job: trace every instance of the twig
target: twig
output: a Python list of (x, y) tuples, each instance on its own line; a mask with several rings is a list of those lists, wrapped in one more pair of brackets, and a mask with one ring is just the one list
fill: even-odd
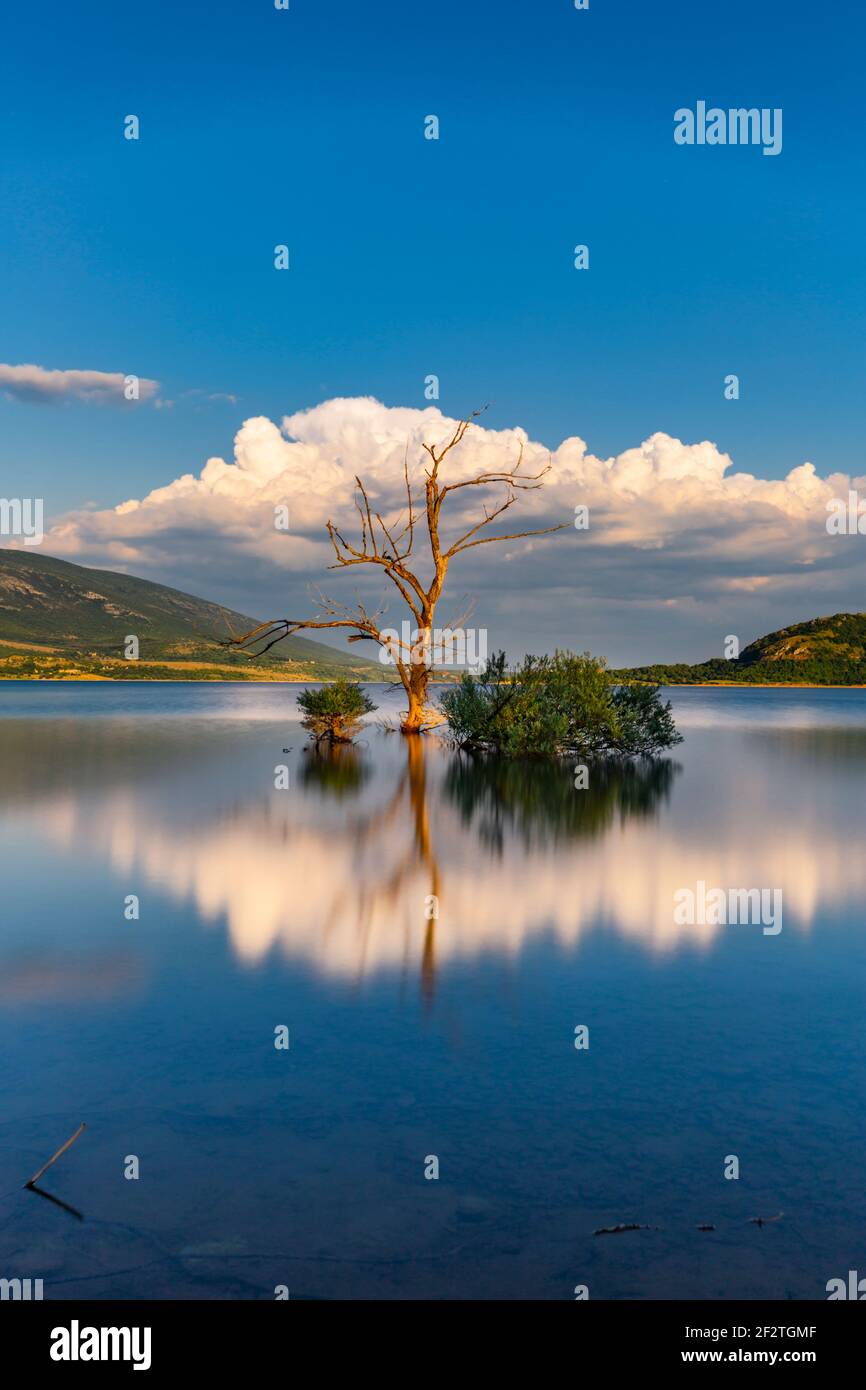
[(766, 1224), (780, 1220), (784, 1216), (784, 1212), (780, 1212), (775, 1216), (765, 1218), (763, 1217), (750, 1218), (747, 1224), (755, 1224), (760, 1227)]
[(39, 1179), (71, 1146), (80, 1136), (86, 1128), (86, 1124), (82, 1123), (76, 1131), (34, 1175), (29, 1181), (24, 1184), (24, 1187), (32, 1187)]
[(624, 1233), (627, 1232), (645, 1230), (656, 1230), (660, 1228), (647, 1225), (643, 1225), (636, 1223), (622, 1223), (609, 1227), (605, 1227), (599, 1228), (593, 1231), (594, 1236)]

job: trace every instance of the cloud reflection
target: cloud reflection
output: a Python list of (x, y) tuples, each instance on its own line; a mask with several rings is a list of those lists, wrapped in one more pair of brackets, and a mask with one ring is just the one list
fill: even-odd
[[(858, 787), (866, 746), (842, 730), (840, 747), (819, 738), (765, 739), (733, 758), (729, 744), (695, 757), (687, 778), (671, 763), (592, 770), (589, 790), (575, 790), (570, 767), (472, 763), (423, 740), (405, 741), (371, 732), (365, 748), (340, 750), (333, 760), (298, 754), (289, 793), (262, 791), (267, 770), (253, 733), (230, 745), (209, 736), (187, 748), (181, 805), (172, 790), (173, 765), (146, 744), (160, 735), (154, 728), (142, 736), (141, 775), (112, 778), (107, 762), (91, 775), (78, 763), (74, 788), (26, 803), (32, 831), (75, 853), (101, 854), (125, 883), (157, 888), (176, 901), (192, 903), (201, 920), (225, 926), (237, 961), (252, 968), (276, 951), (334, 977), (356, 979), (381, 971), (414, 973), (429, 996), (441, 966), (491, 953), (514, 958), (543, 933), (570, 950), (591, 930), (611, 930), (653, 952), (708, 946), (720, 932), (751, 929), (674, 923), (673, 892), (700, 879), (723, 886), (782, 885), (786, 930), (807, 928), (819, 915), (866, 893), (866, 864), (850, 852), (837, 822), (846, 816), (845, 789), (839, 802), (838, 763), (855, 761)], [(439, 900), (439, 920), (426, 920), (425, 905), (432, 894)], [(796, 799), (797, 778), (810, 777), (809, 796)]]

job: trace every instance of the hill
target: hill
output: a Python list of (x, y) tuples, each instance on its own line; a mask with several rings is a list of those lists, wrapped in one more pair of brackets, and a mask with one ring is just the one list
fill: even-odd
[[(258, 620), (166, 586), (108, 570), (91, 569), (29, 551), (0, 549), (0, 677), (87, 679), (153, 679), (328, 680), (340, 675), (379, 681), (388, 678), (388, 668), (305, 638), (293, 636), (255, 662), (220, 647), (218, 642), (252, 629)], [(131, 633), (140, 639), (140, 660), (126, 660), (123, 655), (124, 639)]]
[(866, 685), (866, 614), (841, 613), (808, 621), (775, 631), (750, 643), (736, 659), (715, 658), (693, 665), (682, 663), (653, 665), (614, 671), (611, 675), (622, 680), (651, 681), (666, 685), (711, 683), (817, 685)]

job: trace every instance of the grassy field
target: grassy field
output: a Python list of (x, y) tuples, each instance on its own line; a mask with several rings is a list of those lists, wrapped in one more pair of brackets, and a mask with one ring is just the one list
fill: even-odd
[[(74, 654), (57, 647), (33, 643), (1, 641), (0, 646), (0, 680), (81, 680), (262, 681), (281, 683), (317, 682), (323, 679), (316, 663), (289, 662), (258, 664), (241, 658), (221, 660), (128, 660), (94, 654), (84, 655)], [(344, 670), (324, 678), (333, 679), (335, 674), (354, 676), (352, 670)], [(389, 680), (387, 668), (383, 668), (379, 680)], [(370, 678), (365, 673), (358, 672), (358, 678)]]
[[(151, 680), (328, 681), (340, 677), (379, 681), (390, 677), (378, 661), (293, 634), (254, 662), (225, 646), (225, 641), (256, 627), (256, 619), (171, 588), (125, 574), (85, 568), (51, 557), (0, 548), (0, 679), (93, 680)], [(124, 651), (129, 634), (139, 638), (140, 660), (124, 660)]]

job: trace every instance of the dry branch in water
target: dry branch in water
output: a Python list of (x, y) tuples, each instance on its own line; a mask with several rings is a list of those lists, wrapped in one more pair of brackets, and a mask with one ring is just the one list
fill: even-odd
[(594, 1236), (623, 1233), (632, 1231), (649, 1230), (658, 1230), (659, 1228), (648, 1225), (644, 1225), (636, 1223), (622, 1223), (614, 1226), (598, 1228), (592, 1232)]
[(66, 1152), (85, 1130), (87, 1124), (82, 1123), (76, 1131), (34, 1175), (23, 1186), (28, 1187), (33, 1186), (46, 1171)]

